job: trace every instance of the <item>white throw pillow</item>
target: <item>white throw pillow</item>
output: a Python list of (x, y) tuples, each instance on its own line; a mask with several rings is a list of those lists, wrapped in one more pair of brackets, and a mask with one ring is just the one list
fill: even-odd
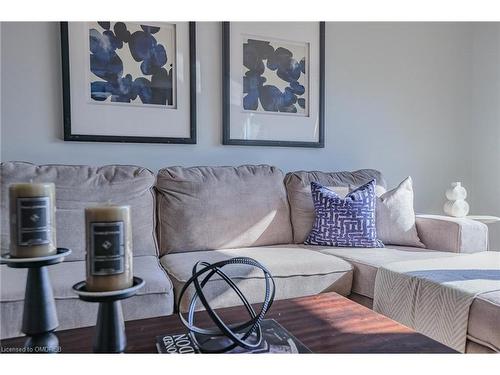
[(414, 201), (414, 197), (411, 177), (407, 177), (394, 189), (386, 192), (377, 198), (376, 213), (376, 225), (378, 238), (385, 244), (418, 247), (425, 247), (418, 236), (415, 222)]

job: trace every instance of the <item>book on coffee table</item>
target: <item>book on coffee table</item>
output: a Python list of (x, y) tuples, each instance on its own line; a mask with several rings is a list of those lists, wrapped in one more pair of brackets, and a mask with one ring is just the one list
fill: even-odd
[[(239, 347), (237, 347), (227, 352), (232, 354), (245, 353), (251, 353), (255, 354), (262, 353), (312, 353), (304, 344), (273, 319), (266, 319), (261, 322), (262, 336), (262, 341), (258, 348), (249, 350)], [(156, 337), (156, 345), (159, 353), (172, 354), (198, 354), (203, 352), (193, 341), (190, 333), (181, 332), (179, 333), (164, 335)], [(231, 340), (224, 338), (219, 338), (217, 343), (222, 346), (226, 346), (230, 344)], [(255, 332), (248, 338), (249, 342), (254, 341)]]

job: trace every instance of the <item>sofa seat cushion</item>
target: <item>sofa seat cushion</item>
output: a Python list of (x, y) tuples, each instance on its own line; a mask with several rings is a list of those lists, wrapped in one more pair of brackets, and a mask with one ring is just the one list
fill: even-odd
[(393, 246), (382, 248), (346, 248), (302, 245), (306, 248), (315, 250), (319, 252), (341, 258), (347, 261), (353, 265), (354, 275), (352, 292), (368, 297), (373, 298), (374, 292), (375, 279), (378, 268), (387, 264), (400, 261), (458, 256), (456, 253), (442, 252), (420, 248), (397, 246)]
[(8, 187), (11, 183), (24, 182), (53, 182), (56, 187), (56, 224), (57, 246), (69, 248), (73, 251), (65, 260), (85, 260), (85, 228), (84, 211), (86, 207), (109, 203), (121, 205), (129, 205), (131, 208), (134, 256), (147, 255), (157, 255), (157, 246), (155, 233), (155, 197), (153, 187), (155, 180), (154, 174), (146, 168), (135, 166), (111, 165), (99, 167), (68, 165), (38, 165), (22, 162), (5, 162), (0, 165), (1, 183), (0, 215), (1, 229), (1, 249), (3, 253), (8, 251), (10, 236), (9, 232)]
[(471, 305), (469, 312), (468, 329), (468, 339), (482, 345), (490, 348), (497, 352), (500, 352), (500, 290), (481, 294), (476, 297)]
[(189, 168), (171, 167), (160, 170), (156, 187), (158, 194), (158, 236), (162, 255), (171, 252), (199, 251), (215, 249), (259, 246), (292, 243), (292, 233), (288, 201), (283, 181), (284, 173), (276, 167), (265, 165), (245, 165), (237, 167), (195, 167)]
[[(172, 314), (173, 310), (173, 292), (172, 283), (159, 263), (158, 258), (153, 256), (134, 257), (134, 275), (141, 277), (145, 280), (145, 285), (135, 296), (123, 301), (124, 316), (126, 320), (146, 318), (156, 316)], [(94, 325), (96, 321), (98, 304), (81, 301), (71, 288), (76, 283), (85, 279), (85, 261), (69, 261), (48, 267), (59, 320), (59, 329), (67, 329)], [(17, 336), (21, 335), (21, 327), (26, 277), (27, 271), (23, 269), (13, 269), (4, 265), (0, 266), (1, 286), (0, 290), (1, 334), (2, 338)]]
[[(339, 258), (326, 255), (316, 251), (306, 249), (293, 245), (269, 246), (241, 248), (167, 254), (161, 258), (161, 263), (167, 271), (174, 285), (176, 301), (184, 284), (191, 276), (193, 267), (197, 261), (205, 261), (211, 263), (240, 256), (253, 258), (265, 266), (273, 276), (276, 284), (276, 294), (275, 299), (284, 299), (302, 296), (312, 295), (323, 292), (332, 291), (345, 295), (350, 293), (352, 278), (352, 268), (350, 264)], [(265, 286), (263, 274), (259, 269), (243, 265), (225, 266), (224, 271), (232, 278), (250, 302), (254, 303), (263, 302)], [(205, 294), (213, 307), (224, 307), (240, 305), (240, 300), (230, 287), (215, 275), (205, 287)], [(190, 287), (183, 299), (180, 309), (185, 312), (195, 289)]]

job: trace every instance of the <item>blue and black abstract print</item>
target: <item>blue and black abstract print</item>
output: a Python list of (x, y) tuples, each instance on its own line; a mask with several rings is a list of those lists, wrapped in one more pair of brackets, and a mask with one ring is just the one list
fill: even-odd
[[(101, 80), (90, 81), (92, 99), (101, 102), (105, 101), (109, 98), (111, 102), (120, 103), (130, 103), (138, 98), (143, 104), (164, 105), (172, 105), (174, 101), (173, 92), (173, 69), (174, 56), (167, 56), (166, 42), (159, 42), (154, 36), (160, 31), (160, 27), (150, 26), (141, 24), (137, 31), (130, 31), (131, 26), (124, 22), (98, 22), (99, 27), (89, 29), (90, 63), (90, 71)], [(127, 64), (138, 63), (142, 75), (134, 76), (127, 71)], [(124, 56), (131, 57), (125, 60)]]
[[(303, 50), (304, 56), (294, 56), (290, 49), (283, 46), (273, 47), (270, 41), (248, 39), (243, 45), (243, 64), (246, 69), (243, 79), (243, 106), (244, 110), (294, 113), (303, 112), (306, 107), (305, 86), (299, 82), (305, 80), (306, 68), (305, 46)], [(272, 82), (269, 81), (272, 76)]]

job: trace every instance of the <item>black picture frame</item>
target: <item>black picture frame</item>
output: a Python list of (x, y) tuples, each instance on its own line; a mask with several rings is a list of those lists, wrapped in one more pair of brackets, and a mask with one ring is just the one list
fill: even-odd
[(95, 142), (143, 143), (189, 144), (197, 144), (196, 109), (196, 28), (196, 22), (189, 22), (189, 49), (190, 99), (190, 136), (185, 138), (137, 136), (93, 135), (73, 134), (71, 127), (71, 107), (70, 84), (69, 50), (68, 29), (68, 22), (60, 22), (62, 69), (63, 114), (64, 132), (64, 141)]
[(222, 106), (223, 128), (222, 141), (223, 145), (265, 146), (325, 148), (325, 117), (324, 113), (325, 109), (325, 22), (321, 21), (319, 24), (319, 88), (319, 111), (318, 115), (319, 123), (318, 142), (298, 141), (260, 140), (231, 139), (230, 136), (230, 43), (230, 22), (222, 22), (222, 97), (223, 101)]

